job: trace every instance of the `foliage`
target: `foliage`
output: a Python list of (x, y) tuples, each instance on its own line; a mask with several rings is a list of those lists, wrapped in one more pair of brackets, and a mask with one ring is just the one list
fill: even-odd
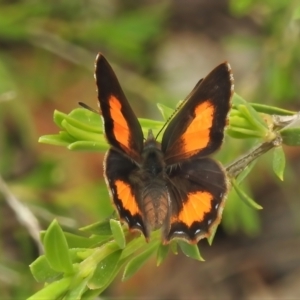
[[(60, 110), (68, 111), (80, 97), (85, 99), (94, 98), (94, 94), (75, 95), (65, 92), (84, 78), (91, 78), (92, 63), (97, 51), (107, 52), (115, 63), (114, 68), (122, 78), (122, 84), (131, 97), (149, 101), (155, 101), (170, 104), (173, 100), (169, 93), (147, 78), (157, 49), (164, 43), (164, 38), (170, 34), (170, 24), (165, 22), (172, 13), (172, 5), (169, 1), (156, 5), (146, 5), (141, 2), (105, 1), (42, 1), (0, 1), (0, 80), (0, 171), (9, 188), (33, 213), (44, 229), (55, 217), (64, 229), (63, 234), (67, 241), (68, 254), (64, 252), (71, 260), (73, 271), (58, 275), (43, 256), (37, 259), (31, 268), (38, 264), (41, 268), (34, 269), (40, 282), (47, 282), (49, 289), (42, 292), (48, 295), (65, 291), (74, 274), (78, 274), (77, 264), (85, 260), (76, 249), (92, 250), (117, 238), (120, 249), (112, 253), (98, 265), (108, 262), (119, 262), (129, 243), (125, 230), (126, 246), (122, 248), (122, 237), (91, 231), (76, 232), (79, 223), (103, 219), (112, 213), (105, 186), (98, 181), (88, 183), (81, 178), (75, 180), (67, 169), (69, 158), (77, 155), (63, 154), (46, 147), (37, 148), (37, 137), (49, 130), (44, 121), (50, 119), (48, 113), (53, 111), (53, 105)], [(246, 52), (250, 49), (259, 52), (248, 71), (244, 86), (252, 92), (245, 97), (260, 103), (251, 105), (269, 126), (273, 121), (269, 114), (293, 116), (293, 112), (269, 107), (266, 103), (283, 107), (293, 107), (298, 100), (299, 66), (299, 23), (300, 9), (298, 0), (278, 1), (230, 0), (231, 16), (243, 18), (255, 28), (255, 34), (244, 36), (244, 31), (234, 36), (226, 35), (224, 41), (227, 46), (232, 40), (234, 46), (242, 44)], [(41, 284), (35, 284), (27, 267), (37, 256), (37, 247), (33, 242), (30, 229), (20, 222), (17, 212), (7, 209), (4, 193), (1, 188), (0, 290), (2, 298), (21, 299), (37, 290)], [(250, 209), (248, 203), (252, 197), (252, 190), (248, 182), (243, 180), (250, 173), (255, 173), (255, 177), (262, 176), (260, 171), (269, 159), (276, 175), (282, 180), (285, 161), (283, 149), (280, 145), (271, 150), (265, 161), (250, 163), (235, 180), (235, 186), (247, 196), (240, 195), (247, 205), (239, 200), (238, 191), (233, 190), (227, 202), (222, 225), (227, 232), (243, 231), (251, 235), (259, 233), (260, 218), (256, 210)], [(62, 127), (60, 137), (47, 137), (51, 142), (78, 150), (104, 151), (108, 145), (103, 143), (99, 116), (84, 110), (76, 110), (67, 115), (56, 110), (55, 117)], [(245, 103), (239, 108), (235, 106), (231, 116), (231, 122), (243, 122), (231, 132), (235, 139), (234, 147), (230, 146), (232, 138), (227, 138), (228, 143), (220, 153), (220, 161), (230, 161), (260, 141), (265, 141), (262, 133), (267, 132), (271, 138), (273, 130), (268, 131), (255, 115), (255, 126), (246, 116), (254, 111)], [(285, 145), (299, 145), (299, 130), (295, 123), (279, 131)], [(176, 253), (176, 242), (169, 247), (158, 244), (157, 249), (157, 265), (161, 264), (170, 252)], [(101, 272), (96, 276), (97, 268), (93, 275), (94, 281), (87, 277), (78, 286), (77, 294), (89, 284), (103, 284), (99, 288), (106, 288)], [(162, 123), (142, 119), (143, 127), (160, 128)], [(51, 229), (64, 245), (63, 239), (58, 224), (52, 224)], [(160, 104), (159, 108), (165, 120), (173, 110)], [(87, 298), (100, 293), (97, 289), (83, 292)], [(86, 201), (87, 197), (95, 200), (101, 194), (101, 201)], [(120, 267), (110, 263), (111, 268), (118, 272)], [(249, 132), (256, 138), (245, 138)], [(81, 154), (78, 164), (86, 158)], [(289, 191), (287, 180), (283, 188)], [(46, 239), (51, 245), (51, 234)], [(94, 120), (94, 124), (90, 123), (89, 117)], [(257, 205), (250, 201), (250, 206)]]
[[(85, 227), (83, 231), (92, 234), (87, 238), (67, 234), (63, 232), (56, 221), (50, 225), (43, 238), (43, 243), (45, 247), (45, 254), (37, 259), (31, 266), (32, 273), (37, 281), (49, 283), (40, 291), (28, 299), (33, 300), (47, 297), (53, 299), (58, 299), (63, 296), (65, 300), (74, 297), (78, 299), (86, 299), (87, 295), (96, 295), (104, 291), (123, 267), (123, 280), (130, 278), (141, 268), (150, 257), (156, 253), (157, 264), (160, 265), (166, 257), (172, 245), (161, 245), (158, 231), (152, 233), (151, 240), (147, 245), (143, 236), (133, 237), (117, 220), (111, 219)], [(247, 155), (227, 167), (227, 173), (237, 195), (249, 206), (256, 209), (263, 209), (260, 205), (255, 202), (241, 189), (239, 185), (254, 167), (253, 162), (263, 153), (274, 147), (273, 170), (282, 181), (285, 165), (284, 153), (282, 149), (282, 143), (293, 141), (293, 145), (297, 146), (299, 142), (298, 132), (300, 128), (299, 123), (299, 114), (282, 110), (278, 108), (264, 106), (262, 114), (259, 105), (254, 105), (256, 109), (236, 94), (233, 99), (233, 106), (230, 116), (229, 126), (227, 133), (235, 138), (241, 139), (256, 138), (261, 145), (252, 151), (252, 155)], [(104, 138), (99, 117), (95, 112), (84, 109), (76, 109), (67, 115), (57, 111), (54, 114), (54, 121), (61, 130), (59, 134), (41, 137), (40, 142), (61, 146), (65, 146), (70, 150), (79, 150), (102, 151), (107, 147)], [(203, 260), (196, 245), (191, 245), (182, 241), (172, 241), (173, 245), (178, 244), (184, 254), (199, 261)], [(150, 128), (158, 131), (163, 123), (150, 120), (140, 119), (145, 134)], [(158, 105), (163, 116), (167, 116), (170, 109), (164, 106)], [(272, 116), (274, 112), (284, 114), (276, 117)], [(282, 125), (280, 121), (284, 116), (285, 121)], [(212, 243), (212, 237), (208, 241)], [(289, 118), (288, 123), (285, 117)], [(285, 129), (288, 124), (289, 128)], [(265, 145), (269, 145), (266, 149)]]

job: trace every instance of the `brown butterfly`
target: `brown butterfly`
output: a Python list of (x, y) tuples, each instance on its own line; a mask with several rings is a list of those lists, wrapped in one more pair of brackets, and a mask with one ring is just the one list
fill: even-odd
[(219, 65), (198, 83), (167, 125), (160, 144), (155, 138), (150, 129), (146, 139), (144, 139), (141, 126), (130, 105), (123, 91), (113, 70), (103, 55), (99, 54), (96, 60), (96, 69), (95, 74), (98, 91), (98, 97), (103, 118), (105, 135), (111, 147), (108, 151), (104, 163), (104, 173), (111, 197), (121, 219), (128, 223), (129, 229), (141, 231), (148, 241), (151, 231), (161, 228), (163, 242), (167, 243), (174, 238), (180, 238), (192, 243), (196, 243), (202, 238), (209, 236), (213, 227), (219, 224), (228, 188), (226, 173), (220, 163), (208, 157), (221, 147), (224, 135), (224, 129), (227, 123), (227, 115), (231, 106), (230, 101), (233, 91), (233, 78), (229, 63), (224, 63)]

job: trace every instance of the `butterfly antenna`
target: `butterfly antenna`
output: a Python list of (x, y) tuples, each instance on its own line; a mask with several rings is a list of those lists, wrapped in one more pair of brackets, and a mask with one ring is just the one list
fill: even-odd
[(96, 110), (92, 108), (88, 105), (82, 102), (78, 102), (79, 106), (81, 106), (83, 108), (93, 112), (97, 114), (98, 114), (100, 113)]
[(182, 106), (185, 102), (185, 100), (183, 100), (175, 109), (171, 115), (166, 121), (163, 126), (159, 131), (157, 134), (155, 139), (157, 139), (157, 138), (164, 129), (169, 123), (174, 116)]
[(182, 107), (192, 95), (203, 80), (203, 78), (199, 80), (193, 89), (184, 100), (180, 102), (180, 103), (176, 108), (171, 115), (167, 120), (156, 136), (156, 140), (159, 135), (169, 123), (174, 116)]

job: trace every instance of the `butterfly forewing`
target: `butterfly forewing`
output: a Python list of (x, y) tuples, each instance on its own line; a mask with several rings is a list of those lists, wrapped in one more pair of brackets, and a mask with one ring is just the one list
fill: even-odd
[(128, 102), (115, 74), (111, 67), (103, 55), (99, 54), (96, 60), (96, 64), (95, 75), (98, 92), (98, 98), (104, 122), (104, 128), (107, 139), (110, 145), (124, 152), (133, 159), (138, 161), (143, 147), (143, 135), (141, 127), (131, 107)]
[(192, 157), (197, 154), (201, 154), (203, 157), (209, 155), (218, 149), (222, 143), (224, 135), (224, 128), (226, 124), (227, 116), (230, 106), (230, 102), (233, 86), (231, 71), (230, 67), (228, 63), (223, 63), (214, 69), (208, 76), (198, 83), (194, 89), (180, 109), (171, 120), (164, 133), (162, 140), (162, 150), (165, 156), (165, 160), (166, 164), (170, 165)]

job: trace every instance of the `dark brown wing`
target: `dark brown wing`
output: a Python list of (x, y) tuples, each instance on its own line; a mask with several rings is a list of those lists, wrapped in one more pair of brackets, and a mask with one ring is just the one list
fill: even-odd
[(170, 194), (172, 214), (171, 221), (171, 226), (163, 232), (163, 239), (166, 244), (173, 238), (179, 238), (184, 239), (192, 243), (196, 243), (201, 239), (209, 236), (213, 227), (217, 225), (220, 221), (225, 199), (228, 189), (227, 180), (225, 172), (217, 162), (209, 158), (194, 157), (192, 160), (188, 160), (182, 163), (176, 168), (171, 168), (167, 169), (169, 177), (168, 189)]
[(162, 140), (162, 150), (165, 156), (166, 165), (170, 165), (192, 157), (195, 155), (207, 156), (215, 151), (220, 147), (223, 140), (224, 130), (227, 120), (227, 115), (231, 106), (230, 101), (233, 90), (233, 79), (229, 63), (223, 63), (217, 67), (201, 81), (196, 86), (183, 105), (169, 123), (164, 133)]
[(134, 160), (139, 161), (143, 145), (143, 135), (142, 130), (137, 118), (127, 100), (115, 74), (108, 62), (100, 52), (96, 59), (95, 77), (98, 90), (98, 98), (104, 122), (104, 128), (107, 139), (110, 145), (123, 152), (124, 152)]
[(138, 230), (142, 232), (146, 238), (149, 238), (149, 233), (147, 229), (144, 224), (142, 217), (142, 213), (139, 207), (138, 201), (138, 197), (137, 192), (134, 186), (130, 180), (130, 174), (136, 171), (138, 167), (133, 162), (118, 151), (111, 149), (107, 152), (104, 163), (104, 173), (106, 181), (110, 191), (110, 195), (115, 206), (119, 214), (121, 220), (125, 220), (131, 230)]

